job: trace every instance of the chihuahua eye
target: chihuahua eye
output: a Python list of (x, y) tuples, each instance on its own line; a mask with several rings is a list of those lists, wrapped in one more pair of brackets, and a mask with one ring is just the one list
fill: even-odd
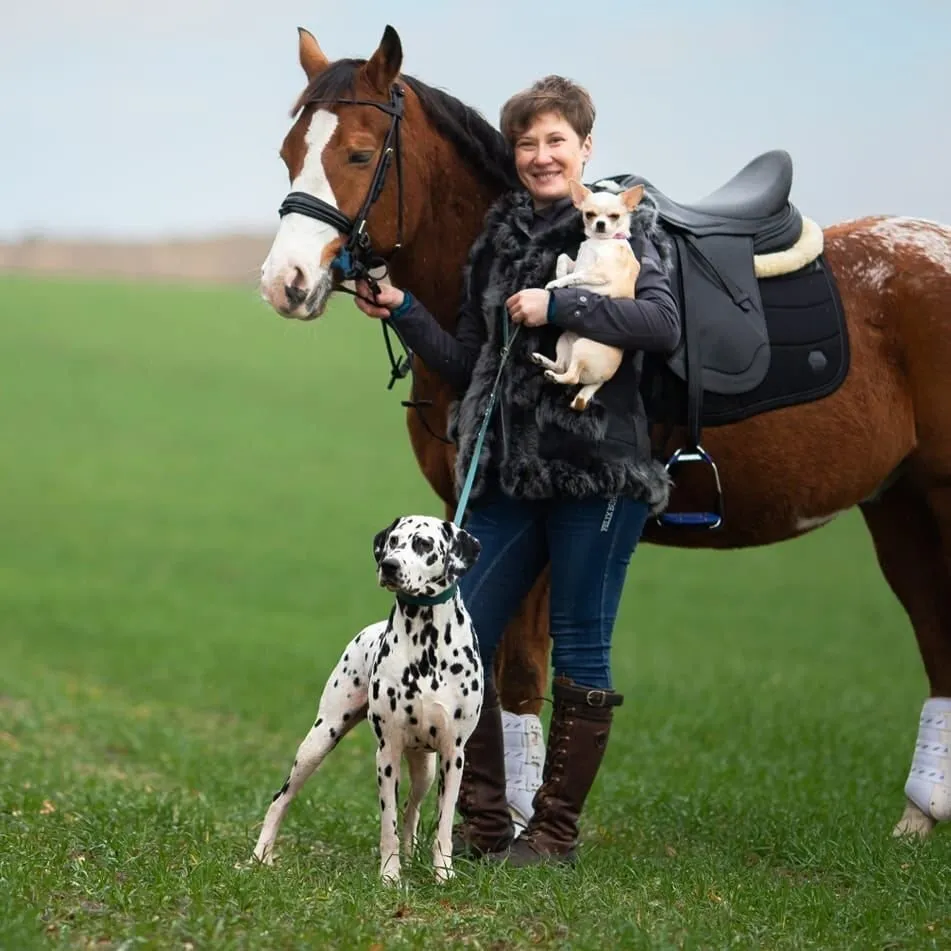
[(619, 215), (615, 213), (610, 213), (609, 217), (611, 221), (616, 221), (619, 219)]
[(372, 150), (355, 150), (348, 153), (348, 163), (354, 165), (366, 165), (370, 163), (374, 154)]
[(595, 214), (597, 213), (591, 211), (585, 212), (585, 217), (587, 220), (591, 220), (598, 216)]

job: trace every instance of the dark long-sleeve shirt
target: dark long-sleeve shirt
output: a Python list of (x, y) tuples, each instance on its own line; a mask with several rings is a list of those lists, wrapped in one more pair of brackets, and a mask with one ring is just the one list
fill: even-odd
[[(633, 299), (608, 298), (580, 288), (559, 288), (551, 291), (554, 301), (549, 322), (560, 329), (573, 331), (595, 341), (633, 351), (673, 352), (680, 340), (681, 326), (679, 306), (655, 249), (646, 243), (637, 251), (641, 266)], [(455, 335), (444, 330), (423, 305), (414, 299), (407, 310), (392, 319), (407, 346), (414, 350), (429, 369), (437, 373), (460, 394), (468, 387), (479, 352), (487, 337), (487, 328), (478, 301), (464, 300), (457, 321)], [(535, 227), (543, 225), (549, 214), (558, 212), (561, 202), (536, 214)]]

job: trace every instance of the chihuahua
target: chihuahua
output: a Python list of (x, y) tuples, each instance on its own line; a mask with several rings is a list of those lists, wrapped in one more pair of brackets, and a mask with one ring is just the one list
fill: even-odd
[[(644, 186), (639, 184), (621, 193), (594, 192), (572, 179), (568, 184), (572, 201), (581, 213), (586, 239), (581, 245), (575, 262), (566, 254), (559, 255), (556, 265), (556, 278), (544, 286), (546, 290), (562, 287), (582, 287), (601, 295), (614, 298), (633, 298), (640, 267), (630, 245), (630, 216), (643, 197)], [(557, 341), (555, 362), (537, 352), (531, 355), (535, 363), (546, 368), (545, 377), (551, 381), (567, 385), (583, 384), (571, 402), (571, 408), (579, 412), (585, 410), (596, 391), (614, 375), (623, 357), (623, 350), (579, 336), (574, 331), (564, 331)]]

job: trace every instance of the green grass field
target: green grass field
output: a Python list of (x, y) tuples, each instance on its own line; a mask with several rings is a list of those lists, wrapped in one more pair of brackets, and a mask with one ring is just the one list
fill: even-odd
[[(946, 948), (951, 942), (948, 835), (913, 845), (892, 840), (926, 686), (910, 626), (882, 580), (857, 512), (797, 543), (747, 552), (701, 553), (641, 547), (634, 560), (616, 636), (616, 683), (627, 696), (584, 819), (585, 854), (577, 868), (514, 871), (459, 864), (457, 880), (442, 888), (432, 883), (424, 854), (397, 892), (376, 885), (378, 821), (371, 734), (365, 726), (346, 739), (293, 805), (279, 840), (278, 866), (243, 871), (267, 805), (313, 717), (323, 678), (354, 631), (388, 611), (388, 596), (374, 586), (371, 536), (398, 513), (440, 511), (411, 456), (400, 401), (408, 384), (386, 392), (387, 367), (379, 328), (346, 304), (312, 325), (282, 322), (247, 291), (2, 279), (0, 286), (0, 947), (229, 948)], [(423, 817), (432, 831), (433, 798)]]

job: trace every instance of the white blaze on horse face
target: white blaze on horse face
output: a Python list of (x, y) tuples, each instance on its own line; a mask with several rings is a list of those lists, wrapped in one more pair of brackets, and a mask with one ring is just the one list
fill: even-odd
[[(321, 313), (332, 288), (332, 278), (329, 269), (321, 263), (328, 245), (340, 237), (339, 232), (331, 226), (308, 216), (292, 212), (282, 218), (270, 251), (262, 267), (261, 292), (264, 299), (279, 312), (288, 316), (311, 317)], [(307, 151), (301, 171), (292, 182), (290, 190), (304, 192), (322, 200), (335, 208), (337, 204), (323, 165), (323, 153), (334, 133), (338, 121), (337, 116), (326, 110), (319, 110), (314, 113), (305, 137)]]

